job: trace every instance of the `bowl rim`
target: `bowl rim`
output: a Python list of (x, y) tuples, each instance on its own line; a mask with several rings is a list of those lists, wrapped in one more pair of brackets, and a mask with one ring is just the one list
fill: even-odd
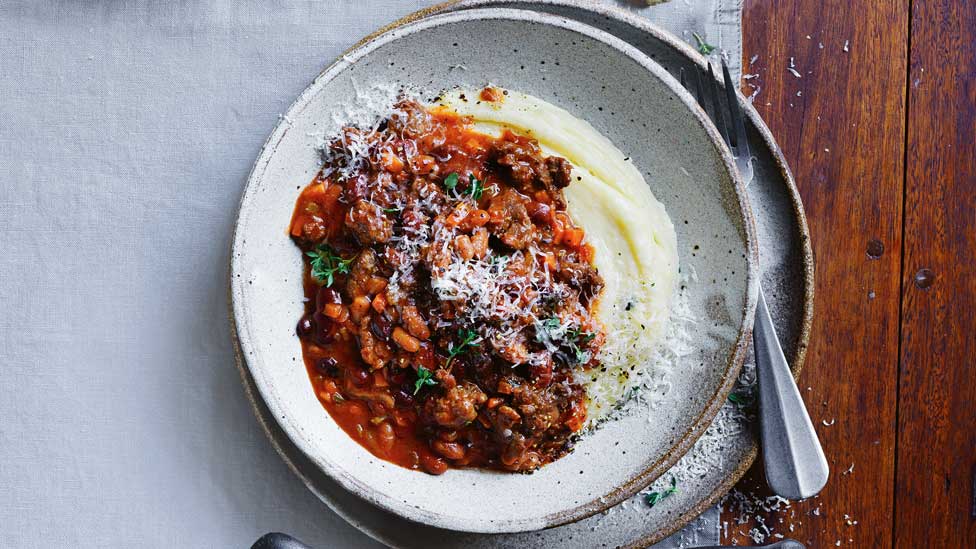
[[(229, 293), (231, 320), (235, 342), (240, 348), (240, 356), (251, 375), (264, 401), (288, 437), (313, 463), (347, 490), (381, 508), (412, 521), (447, 529), (477, 533), (511, 533), (558, 526), (577, 521), (610, 508), (635, 494), (673, 466), (693, 445), (711, 423), (734, 386), (748, 350), (758, 293), (759, 265), (757, 235), (748, 196), (731, 154), (714, 125), (694, 99), (666, 70), (637, 49), (611, 34), (574, 20), (551, 14), (513, 8), (494, 8), (488, 7), (442, 13), (392, 24), (370, 35), (342, 54), (319, 74), (289, 107), (262, 147), (248, 177), (239, 202), (231, 243)], [(471, 521), (418, 509), (399, 500), (371, 490), (341, 468), (317, 456), (300, 428), (283, 414), (278, 399), (259, 370), (252, 369), (247, 358), (250, 343), (240, 297), (244, 282), (237, 276), (242, 239), (241, 217), (279, 144), (290, 127), (289, 120), (294, 114), (302, 111), (326, 84), (359, 60), (381, 46), (405, 36), (443, 25), (479, 19), (489, 19), (530, 22), (558, 27), (601, 42), (633, 60), (671, 89), (705, 131), (732, 182), (746, 248), (746, 304), (742, 311), (740, 328), (717, 388), (692, 424), (672, 446), (642, 471), (606, 494), (571, 508), (528, 519), (492, 520)]]

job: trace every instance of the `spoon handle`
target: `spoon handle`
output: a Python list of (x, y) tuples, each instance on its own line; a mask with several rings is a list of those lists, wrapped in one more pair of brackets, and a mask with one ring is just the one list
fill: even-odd
[(273, 532), (264, 535), (255, 542), (250, 549), (312, 549), (294, 537), (281, 533)]
[(792, 501), (815, 496), (826, 484), (829, 474), (829, 467), (819, 440), (783, 353), (768, 310), (763, 292), (760, 286), (753, 337), (759, 388), (762, 446), (767, 482), (773, 492)]

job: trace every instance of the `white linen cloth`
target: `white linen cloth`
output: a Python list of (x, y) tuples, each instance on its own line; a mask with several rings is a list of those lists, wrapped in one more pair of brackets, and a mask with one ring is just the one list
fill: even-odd
[[(231, 351), (226, 304), (228, 249), (237, 203), (252, 163), (279, 116), (322, 68), (359, 38), (396, 18), (433, 2), (420, 0), (320, 1), (213, 0), (53, 2), (12, 0), (0, 3), (0, 533), (6, 547), (248, 547), (260, 534), (275, 530), (290, 533), (317, 547), (360, 547), (377, 545), (326, 508), (292, 475), (264, 437), (243, 394)], [(739, 0), (676, 0), (642, 11), (683, 37), (704, 29), (706, 39), (727, 49), (732, 60), (740, 58)]]

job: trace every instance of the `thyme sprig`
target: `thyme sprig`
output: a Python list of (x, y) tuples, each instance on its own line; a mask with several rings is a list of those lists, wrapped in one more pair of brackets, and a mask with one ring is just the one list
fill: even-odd
[(468, 350), (469, 348), (479, 346), (479, 344), (474, 341), (479, 337), (477, 333), (471, 330), (459, 329), (458, 332), (458, 336), (461, 340), (459, 344), (455, 345), (452, 344), (448, 349), (448, 359), (445, 365), (445, 368), (449, 368), (454, 358)]
[(667, 497), (678, 492), (677, 485), (677, 481), (676, 477), (672, 477), (671, 482), (671, 486), (667, 489), (661, 492), (655, 491), (649, 493), (645, 496), (645, 500), (651, 508)]
[(331, 287), (334, 282), (334, 278), (335, 274), (349, 274), (352, 262), (357, 258), (343, 259), (336, 251), (326, 244), (320, 244), (313, 250), (306, 252), (306, 255), (311, 258), (310, 262), (311, 272), (312, 276), (326, 287)]
[(423, 386), (432, 386), (437, 385), (437, 381), (433, 377), (433, 372), (422, 366), (418, 366), (417, 374), (418, 378), (415, 383), (415, 389), (413, 393), (415, 396)]

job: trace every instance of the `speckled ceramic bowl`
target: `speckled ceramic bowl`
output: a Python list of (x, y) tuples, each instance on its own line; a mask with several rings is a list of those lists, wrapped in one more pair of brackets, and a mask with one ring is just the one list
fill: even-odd
[[(383, 508), (412, 520), (443, 528), (476, 532), (510, 532), (534, 530), (578, 520), (619, 502), (659, 476), (687, 451), (725, 401), (745, 354), (752, 323), (757, 281), (757, 250), (752, 217), (726, 147), (693, 100), (672, 77), (640, 52), (610, 35), (570, 20), (526, 11), (491, 9), (467, 11), (424, 19), (383, 34), (354, 49), (322, 73), (287, 112), (258, 157), (243, 196), (233, 244), (230, 290), (235, 324), (243, 358), (262, 397), (288, 437), (317, 466), (350, 491)], [(318, 402), (305, 371), (293, 326), (302, 313), (301, 257), (286, 231), (297, 192), (319, 169), (314, 135), (338, 129), (332, 115), (353, 99), (356, 87), (394, 83), (409, 84), (435, 93), (450, 86), (479, 86), (489, 82), (538, 96), (588, 121), (633, 159), (668, 210), (678, 230), (679, 250), (710, 250), (681, 256), (682, 270), (696, 272), (699, 280), (688, 288), (692, 309), (698, 320), (694, 343), (699, 359), (671, 377), (672, 388), (655, 410), (613, 421), (581, 440), (575, 452), (527, 476), (476, 470), (453, 470), (436, 478), (377, 460), (342, 431)]]

